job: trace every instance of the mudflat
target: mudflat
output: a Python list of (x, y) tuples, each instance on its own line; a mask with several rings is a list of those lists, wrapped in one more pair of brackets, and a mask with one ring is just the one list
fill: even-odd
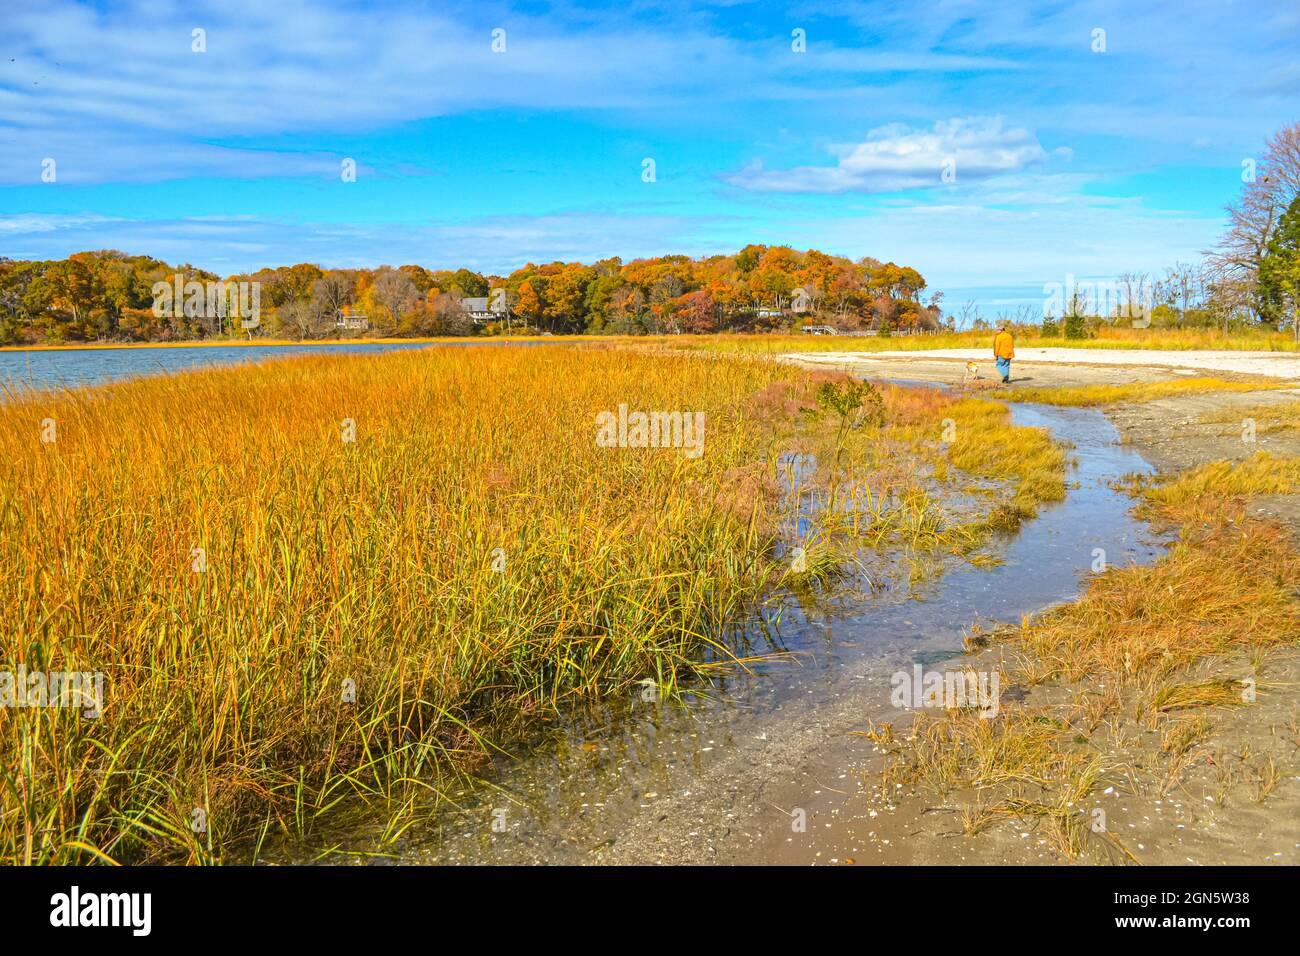
[[(1104, 780), (1077, 807), (1084, 818), (1099, 812), (1110, 838), (1087, 840), (1078, 861), (1092, 863), (1177, 865), (1296, 864), (1300, 856), (1300, 651), (1286, 650), (1269, 653), (1259, 670), (1261, 691), (1249, 706), (1214, 708), (1209, 733), (1175, 763), (1161, 759), (1166, 741), (1155, 731), (1121, 736), (1121, 744), (1101, 753)], [(774, 834), (757, 856), (792, 864), (1039, 864), (1068, 862), (1034, 818), (1002, 815), (971, 828), (970, 808), (982, 802), (978, 791), (943, 792), (888, 781), (882, 774), (895, 749), (886, 742), (860, 736), (841, 756), (856, 752), (853, 773), (829, 764), (803, 766), (776, 797), (808, 810), (807, 835)], [(1024, 355), (1013, 366), (1013, 386), (1070, 387), (1158, 382), (1209, 372), (1226, 381), (1258, 381), (1271, 390), (1238, 392), (1208, 391), (1102, 407), (1122, 438), (1161, 474), (1179, 474), (1211, 461), (1242, 461), (1264, 451), (1279, 456), (1300, 456), (1300, 421), (1291, 420), (1300, 389), (1277, 389), (1278, 380), (1300, 375), (1296, 358), (1261, 353), (1249, 355), (1046, 349), (1050, 356)], [(951, 354), (790, 354), (781, 359), (807, 367), (831, 368), (879, 380), (941, 382), (959, 386), (970, 377), (964, 362), (976, 359), (980, 377), (993, 378), (991, 358), (953, 349)], [(1067, 721), (1079, 683), (1049, 682), (1010, 691), (1018, 700)], [(1277, 519), (1300, 542), (1300, 495), (1274, 495), (1250, 499), (1247, 516)], [(1016, 652), (996, 645), (964, 660), (977, 671), (997, 667)], [(1238, 659), (1216, 660), (1203, 676), (1252, 672), (1253, 662), (1244, 651)], [(908, 717), (893, 726), (893, 734), (906, 734)]]

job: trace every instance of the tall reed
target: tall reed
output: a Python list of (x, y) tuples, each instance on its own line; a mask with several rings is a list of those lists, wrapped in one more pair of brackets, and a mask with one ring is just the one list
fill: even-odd
[[(738, 481), (765, 465), (766, 445), (744, 409), (744, 397), (789, 371), (730, 362), (530, 349), (431, 350), (378, 356), (312, 356), (14, 399), (0, 407), (0, 667), (104, 673), (108, 682), (103, 716), (93, 720), (76, 708), (0, 708), (0, 855), (14, 862), (227, 858), (261, 831), (299, 833), (333, 810), (360, 802), (398, 816), (473, 765), (531, 715), (570, 695), (610, 694), (648, 678), (669, 694), (765, 586), (773, 504), (763, 495), (736, 498)], [(595, 416), (622, 404), (641, 410), (703, 411), (706, 453), (694, 460), (676, 448), (598, 448)]]

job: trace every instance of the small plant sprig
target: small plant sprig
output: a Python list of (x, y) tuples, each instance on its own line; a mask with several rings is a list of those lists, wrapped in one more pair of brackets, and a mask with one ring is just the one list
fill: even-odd
[(835, 472), (839, 471), (845, 442), (850, 431), (867, 425), (882, 427), (886, 420), (884, 400), (880, 391), (869, 382), (858, 380), (823, 382), (818, 389), (816, 399), (818, 407), (839, 414), (839, 423), (836, 440)]

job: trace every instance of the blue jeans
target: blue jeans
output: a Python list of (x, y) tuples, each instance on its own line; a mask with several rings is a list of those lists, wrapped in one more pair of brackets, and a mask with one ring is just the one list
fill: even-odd
[(1009, 380), (1011, 365), (1011, 360), (1007, 358), (997, 357), (995, 360), (996, 367), (1001, 377), (1004, 382)]

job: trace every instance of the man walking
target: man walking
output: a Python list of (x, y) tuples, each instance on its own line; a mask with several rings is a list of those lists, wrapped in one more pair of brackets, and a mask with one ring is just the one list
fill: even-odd
[(1010, 378), (1011, 361), (1014, 357), (1014, 337), (1004, 324), (998, 328), (993, 345), (995, 363), (1003, 384), (1009, 384)]

